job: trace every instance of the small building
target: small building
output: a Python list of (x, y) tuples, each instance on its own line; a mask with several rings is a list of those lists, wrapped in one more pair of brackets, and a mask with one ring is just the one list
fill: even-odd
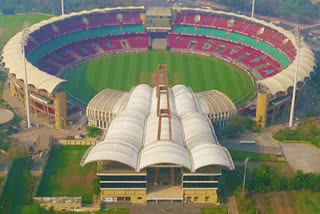
[(152, 32), (167, 31), (171, 30), (171, 16), (172, 18), (171, 9), (169, 8), (149, 8), (146, 13), (147, 22), (146, 24), (146, 28), (147, 30)]
[(40, 206), (45, 207), (46, 209), (50, 209), (48, 208), (53, 207), (55, 211), (75, 211), (79, 210), (82, 206), (82, 201), (81, 197), (34, 197), (33, 199), (35, 202), (40, 204)]

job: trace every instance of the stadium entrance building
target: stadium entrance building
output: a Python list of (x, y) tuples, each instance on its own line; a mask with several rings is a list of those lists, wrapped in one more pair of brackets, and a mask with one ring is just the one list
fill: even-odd
[[(230, 99), (221, 93), (214, 91), (208, 91), (206, 95), (193, 93), (190, 88), (183, 85), (177, 85), (172, 88), (168, 87), (166, 65), (160, 65), (158, 72), (153, 73), (153, 81), (157, 85), (153, 88), (142, 84), (135, 87), (128, 93), (107, 90), (101, 92), (92, 99), (87, 108), (87, 114), (90, 125), (106, 125), (107, 133), (103, 141), (88, 149), (81, 162), (82, 166), (91, 162), (97, 162), (97, 174), (100, 178), (101, 194), (101, 199), (107, 202), (117, 202), (122, 201), (136, 203), (142, 203), (164, 201), (178, 201), (186, 203), (216, 203), (219, 177), (223, 169), (230, 170), (234, 169), (233, 161), (228, 151), (223, 147), (219, 143), (208, 115), (225, 115), (225, 118), (235, 115), (236, 110), (234, 105)], [(94, 117), (100, 118), (99, 123)], [(112, 120), (108, 121), (111, 114)], [(206, 99), (209, 95), (212, 99)]]

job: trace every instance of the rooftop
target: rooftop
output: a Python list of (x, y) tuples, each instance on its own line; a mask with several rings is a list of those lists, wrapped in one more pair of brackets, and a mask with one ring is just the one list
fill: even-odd
[[(172, 88), (167, 89), (166, 93), (159, 92), (159, 86), (152, 88), (147, 85), (141, 84), (131, 90), (125, 110), (119, 113), (111, 122), (104, 140), (88, 150), (81, 161), (82, 165), (92, 162), (99, 161), (110, 161), (122, 163), (138, 172), (150, 166), (157, 164), (175, 164), (186, 168), (193, 172), (200, 168), (212, 165), (220, 166), (230, 169), (235, 169), (229, 152), (219, 144), (218, 140), (215, 135), (214, 129), (201, 104), (201, 99), (196, 96), (189, 88), (183, 85), (177, 85)], [(169, 114), (168, 118), (158, 110), (168, 109), (164, 114)], [(228, 106), (222, 103), (225, 110), (228, 111)], [(230, 111), (236, 111), (233, 104)], [(229, 99), (222, 94), (227, 101)], [(99, 94), (95, 97), (100, 97)]]
[(149, 8), (146, 13), (147, 16), (171, 16), (171, 9), (169, 8)]

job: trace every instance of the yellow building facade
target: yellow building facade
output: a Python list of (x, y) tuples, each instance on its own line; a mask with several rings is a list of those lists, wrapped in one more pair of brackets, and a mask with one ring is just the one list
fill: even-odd
[(204, 190), (200, 189), (195, 189), (193, 190), (184, 190), (184, 203), (189, 203), (208, 204), (216, 204), (218, 200), (217, 190), (205, 189)]

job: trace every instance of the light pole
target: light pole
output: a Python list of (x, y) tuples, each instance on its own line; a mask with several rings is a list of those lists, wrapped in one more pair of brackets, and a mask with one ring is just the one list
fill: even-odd
[(243, 181), (242, 196), (240, 197), (244, 198), (244, 192), (245, 186), (246, 178), (247, 164), (250, 158), (251, 157), (247, 157), (245, 160), (244, 164), (245, 163), (244, 175), (243, 180)]
[(25, 22), (23, 32), (22, 40), (21, 42), (23, 55), (24, 65), (25, 83), (25, 96), (26, 100), (27, 122), (28, 128), (31, 128), (31, 124), (30, 107), (29, 95), (28, 84), (27, 71), (27, 67), (25, 51), (25, 46), (26, 46), (28, 42), (29, 30), (29, 23)]
[(291, 105), (291, 108), (289, 122), (289, 127), (292, 127), (293, 125), (293, 121), (295, 106), (296, 89), (297, 85), (297, 76), (299, 68), (300, 49), (301, 45), (301, 41), (300, 37), (299, 28), (300, 27), (296, 26), (296, 33), (295, 31), (296, 42), (297, 48), (298, 48), (296, 69), (295, 73), (293, 89)]
[(64, 15), (64, 0), (61, 0), (61, 14)]
[(252, 7), (251, 18), (255, 17), (254, 16), (255, 4), (255, 0), (252, 0)]

